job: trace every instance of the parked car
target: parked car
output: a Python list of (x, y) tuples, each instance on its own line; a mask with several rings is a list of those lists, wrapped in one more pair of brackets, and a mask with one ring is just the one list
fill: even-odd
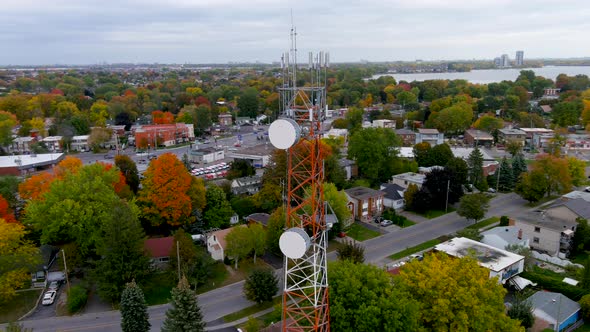
[(374, 222), (377, 223), (381, 223), (383, 221), (383, 217), (379, 216), (378, 216), (374, 218)]
[(379, 224), (383, 227), (389, 226), (393, 224), (393, 221), (389, 220), (384, 220)]
[(488, 191), (490, 193), (494, 193), (497, 191), (495, 189), (491, 188), (489, 188)]
[(53, 281), (49, 284), (48, 289), (50, 291), (56, 291), (58, 290), (60, 285), (58, 281)]
[(48, 291), (44, 294), (44, 296), (42, 302), (43, 305), (50, 305), (54, 303), (57, 292), (58, 291), (52, 290)]
[(586, 187), (584, 191), (589, 192), (590, 192), (590, 187)]

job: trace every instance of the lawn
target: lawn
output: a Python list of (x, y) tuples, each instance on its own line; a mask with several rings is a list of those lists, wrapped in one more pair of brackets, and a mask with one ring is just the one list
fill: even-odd
[(17, 296), (6, 305), (4, 306), (0, 306), (0, 323), (7, 323), (16, 321), (25, 314), (29, 312), (34, 306), (41, 293), (41, 289), (36, 290), (26, 290), (28, 291), (17, 292)]
[(328, 252), (336, 251), (336, 250), (344, 245), (343, 243), (339, 242), (335, 239), (333, 239), (328, 241)]
[(368, 228), (358, 224), (359, 223), (354, 223), (346, 232), (347, 235), (357, 241), (361, 241), (361, 242), (381, 235), (381, 233), (377, 231), (369, 229)]
[(393, 260), (398, 260), (402, 258), (406, 257), (417, 252), (419, 252), (435, 246), (436, 245), (442, 242), (440, 239), (433, 239), (420, 244), (416, 246), (407, 248), (388, 257)]
[(487, 219), (485, 219), (479, 222), (474, 224), (467, 227), (469, 229), (474, 229), (478, 230), (482, 228), (484, 228), (500, 221), (500, 218), (496, 216), (495, 216)]
[(144, 293), (145, 298), (147, 305), (154, 305), (168, 303), (171, 296), (170, 293), (172, 288), (176, 286), (176, 276), (172, 273), (168, 271), (162, 271), (160, 272), (155, 272), (151, 275), (143, 282), (140, 285)]
[(272, 301), (260, 304), (256, 304), (233, 313), (223, 316), (222, 319), (227, 323), (235, 321), (245, 317), (247, 317), (259, 312), (270, 308), (277, 304), (282, 303), (282, 296), (275, 296)]
[(433, 219), (441, 216), (445, 214), (455, 211), (455, 209), (449, 206), (448, 211), (448, 212), (443, 211), (445, 210), (429, 210), (423, 213), (418, 213), (421, 215), (429, 219)]

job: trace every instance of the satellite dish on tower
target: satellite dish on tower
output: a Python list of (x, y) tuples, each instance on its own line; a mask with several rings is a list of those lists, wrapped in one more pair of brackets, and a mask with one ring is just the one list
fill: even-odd
[(301, 136), (301, 127), (292, 119), (286, 118), (282, 118), (274, 121), (270, 126), (268, 132), (270, 141), (273, 146), (279, 149), (284, 150), (288, 149), (294, 145), (298, 142)]
[(279, 242), (279, 246), (282, 253), (287, 257), (291, 259), (298, 259), (304, 256), (311, 244), (311, 241), (309, 236), (302, 228), (294, 227), (285, 231), (280, 237)]

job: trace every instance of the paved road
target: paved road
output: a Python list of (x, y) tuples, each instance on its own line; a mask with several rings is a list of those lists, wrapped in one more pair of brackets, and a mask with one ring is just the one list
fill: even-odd
[[(468, 221), (454, 213), (450, 213), (443, 216), (420, 223), (408, 228), (385, 234), (381, 236), (364, 242), (366, 261), (371, 263), (382, 264), (387, 261), (387, 257), (393, 253), (440, 236), (453, 233), (469, 225)], [(24, 327), (33, 328), (35, 332), (47, 332), (60, 331), (67, 332), (80, 331), (101, 332), (120, 331), (120, 314), (117, 310), (99, 313), (85, 314), (76, 316), (23, 321)], [(227, 314), (232, 313), (254, 304), (245, 299), (242, 292), (243, 282), (239, 282), (234, 284), (205, 293), (199, 296), (199, 303), (203, 310), (205, 321), (211, 322)], [(517, 194), (498, 194), (490, 203), (490, 208), (487, 216), (513, 215), (522, 211), (525, 203)], [(152, 331), (159, 331), (169, 304), (149, 307), (150, 320), (152, 327)], [(329, 255), (329, 259), (335, 259), (336, 255), (333, 251)]]

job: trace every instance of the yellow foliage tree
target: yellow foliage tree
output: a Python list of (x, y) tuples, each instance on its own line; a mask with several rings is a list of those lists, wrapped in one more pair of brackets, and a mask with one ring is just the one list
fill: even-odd
[(419, 323), (429, 331), (520, 331), (524, 332), (524, 328), (520, 326), (519, 321), (510, 319), (505, 313), (504, 300), (505, 290), (495, 277), (490, 279), (487, 270), (479, 266), (475, 259), (469, 257), (461, 258), (453, 258), (443, 253), (427, 254), (423, 261), (414, 261), (407, 264), (401, 269), (400, 274), (396, 279), (397, 285), (414, 299), (420, 303)]
[(29, 272), (34, 266), (40, 262), (39, 251), (35, 246), (24, 239), (25, 231), (22, 225), (18, 223), (8, 223), (3, 219), (0, 218), (0, 304), (6, 303), (16, 296), (16, 289), (22, 288), (29, 277)]
[(36, 130), (37, 131), (39, 135), (44, 137), (47, 136), (47, 132), (45, 128), (45, 122), (43, 118), (39, 117), (35, 117), (30, 120), (29, 119), (29, 124), (32, 130)]

